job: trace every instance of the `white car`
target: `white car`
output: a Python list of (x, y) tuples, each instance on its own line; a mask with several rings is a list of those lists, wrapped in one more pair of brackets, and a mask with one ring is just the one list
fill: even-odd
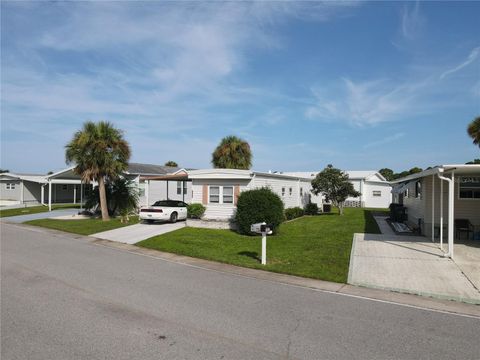
[(178, 220), (183, 220), (187, 218), (187, 204), (182, 201), (170, 200), (163, 200), (155, 202), (152, 206), (142, 207), (140, 210), (139, 216), (140, 220), (143, 220), (152, 223), (155, 221), (169, 221), (174, 223)]

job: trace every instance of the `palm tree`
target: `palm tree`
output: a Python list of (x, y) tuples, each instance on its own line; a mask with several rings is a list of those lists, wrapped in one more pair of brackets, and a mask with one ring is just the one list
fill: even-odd
[(83, 124), (83, 128), (75, 133), (72, 139), (66, 146), (66, 164), (75, 163), (74, 172), (82, 177), (82, 180), (87, 182), (98, 181), (99, 194), (102, 216), (102, 220), (108, 221), (109, 217), (105, 187), (105, 178), (115, 179), (122, 171), (127, 169), (128, 163), (131, 153), (128, 142), (124, 139), (122, 131), (114, 127), (111, 123), (102, 121), (97, 123), (89, 121)]
[(252, 157), (251, 150), (249, 144), (245, 141), (235, 136), (228, 136), (223, 138), (215, 150), (212, 155), (212, 163), (215, 168), (246, 169), (244, 170), (251, 169)]
[(474, 144), (479, 146), (480, 148), (480, 116), (477, 116), (468, 126), (467, 131), (469, 135), (473, 140)]

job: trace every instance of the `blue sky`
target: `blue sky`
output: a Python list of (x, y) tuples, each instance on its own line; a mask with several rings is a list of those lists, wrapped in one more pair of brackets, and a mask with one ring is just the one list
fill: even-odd
[(469, 121), (480, 114), (480, 2), (255, 2), (195, 2), (15, 2), (1, 1), (1, 88), (1, 167), (20, 172), (44, 172), (64, 168), (64, 146), (85, 120), (109, 120), (124, 131), (133, 151), (132, 161), (159, 164), (171, 159), (186, 167), (210, 167), (211, 152), (223, 136), (232, 134), (245, 138), (252, 146), (255, 169), (293, 171), (322, 169), (328, 163), (347, 170), (390, 168), (399, 171), (416, 166), (424, 167), (448, 163), (462, 163), (480, 157), (478, 147), (473, 146), (465, 131)]

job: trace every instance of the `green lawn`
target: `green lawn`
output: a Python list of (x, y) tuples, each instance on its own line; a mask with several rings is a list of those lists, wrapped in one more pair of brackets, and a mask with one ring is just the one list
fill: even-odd
[(138, 223), (138, 216), (130, 217), (130, 221), (127, 223), (121, 223), (119, 218), (113, 218), (109, 221), (105, 222), (100, 219), (70, 220), (43, 219), (28, 221), (26, 224), (38, 226), (83, 235), (88, 235), (100, 232), (114, 229)]
[[(25, 215), (39, 213), (48, 211), (48, 206), (37, 206), (20, 208), (0, 210), (0, 217), (8, 217), (21, 215)], [(52, 206), (52, 210), (68, 208), (80, 208), (80, 204), (57, 204)]]
[(347, 279), (352, 241), (354, 233), (380, 233), (376, 223), (368, 209), (346, 208), (344, 217), (336, 214), (338, 213), (305, 217), (283, 224), (278, 234), (267, 238), (267, 266), (262, 266), (259, 261), (261, 254), (261, 238), (240, 235), (232, 231), (194, 228), (184, 228), (137, 243), (138, 246), (184, 255), (227, 263), (246, 267), (263, 269), (276, 272), (345, 283)]

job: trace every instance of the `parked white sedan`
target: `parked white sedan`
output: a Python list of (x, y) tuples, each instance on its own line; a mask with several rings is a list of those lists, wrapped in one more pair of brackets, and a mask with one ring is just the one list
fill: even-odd
[(174, 223), (178, 220), (182, 220), (187, 218), (187, 204), (181, 201), (169, 200), (156, 201), (152, 206), (142, 207), (140, 210), (139, 216), (140, 220), (143, 220), (152, 223), (155, 221), (169, 221)]

